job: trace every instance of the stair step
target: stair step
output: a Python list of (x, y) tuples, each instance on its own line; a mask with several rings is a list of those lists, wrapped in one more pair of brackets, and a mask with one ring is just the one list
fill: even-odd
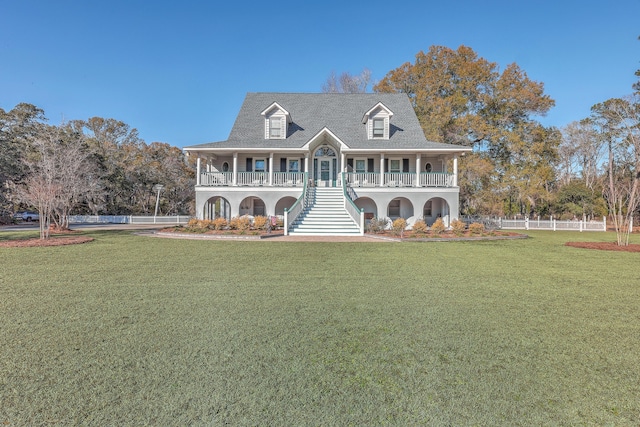
[(309, 189), (309, 201), (310, 205), (302, 212), (298, 218), (291, 226), (288, 234), (297, 235), (319, 236), (323, 235), (327, 236), (332, 235), (355, 236), (361, 235), (358, 227), (344, 207), (344, 197), (342, 188), (319, 187)]

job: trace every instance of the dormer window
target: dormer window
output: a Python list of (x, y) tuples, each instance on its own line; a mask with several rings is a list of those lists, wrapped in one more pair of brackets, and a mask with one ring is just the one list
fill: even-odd
[(373, 138), (384, 138), (384, 130), (385, 126), (384, 125), (384, 119), (379, 118), (381, 119), (374, 119), (373, 122)]
[(375, 105), (375, 106), (365, 113), (363, 118), (362, 123), (366, 125), (368, 139), (390, 139), (390, 120), (393, 116), (393, 112), (380, 102)]
[(272, 139), (278, 139), (282, 137), (282, 121), (283, 123), (282, 117), (271, 117), (269, 120), (269, 138)]
[(260, 113), (264, 117), (265, 139), (285, 139), (287, 135), (287, 125), (292, 122), (289, 112), (277, 103), (275, 102)]

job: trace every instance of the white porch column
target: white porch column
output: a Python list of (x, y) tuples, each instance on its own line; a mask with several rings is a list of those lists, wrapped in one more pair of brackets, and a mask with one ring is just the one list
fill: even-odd
[(238, 162), (238, 153), (236, 152), (234, 153), (233, 154), (233, 168), (232, 181), (232, 185), (235, 186), (237, 185)]
[(269, 158), (269, 171), (268, 182), (271, 187), (273, 184), (273, 160), (274, 154), (272, 153), (270, 153)]
[(346, 156), (344, 152), (341, 152), (341, 158), (340, 171), (342, 172), (346, 172)]
[(307, 173), (309, 177), (311, 176), (309, 168), (309, 153), (305, 153), (304, 164), (304, 171), (307, 172)]
[(384, 153), (381, 153), (380, 164), (380, 177), (381, 175), (380, 182), (380, 187), (384, 187), (384, 176), (385, 170), (384, 166), (385, 164), (385, 160)]
[(453, 162), (453, 186), (456, 187), (458, 186), (458, 156), (456, 155), (454, 155)]
[(196, 185), (199, 186), (201, 185), (201, 159), (199, 155), (197, 158), (197, 173), (196, 178), (197, 176), (196, 182), (197, 180)]
[(415, 187), (420, 187), (420, 182), (421, 162), (421, 154), (416, 154), (416, 178)]

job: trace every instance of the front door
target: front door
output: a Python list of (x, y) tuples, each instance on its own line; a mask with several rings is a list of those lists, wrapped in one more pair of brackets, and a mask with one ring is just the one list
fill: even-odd
[(332, 159), (319, 159), (319, 166), (317, 172), (317, 186), (324, 187), (331, 186), (333, 173), (332, 168)]

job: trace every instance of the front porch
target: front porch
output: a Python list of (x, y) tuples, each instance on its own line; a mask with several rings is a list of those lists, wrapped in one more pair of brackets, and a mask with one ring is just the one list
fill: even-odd
[[(403, 173), (363, 173), (349, 172), (344, 174), (347, 187), (409, 187), (432, 188), (449, 188), (457, 186), (456, 174), (439, 172)], [(197, 184), (198, 186), (211, 187), (231, 186), (252, 187), (304, 187), (304, 172), (201, 172)], [(342, 185), (340, 173), (332, 184), (337, 187)]]

